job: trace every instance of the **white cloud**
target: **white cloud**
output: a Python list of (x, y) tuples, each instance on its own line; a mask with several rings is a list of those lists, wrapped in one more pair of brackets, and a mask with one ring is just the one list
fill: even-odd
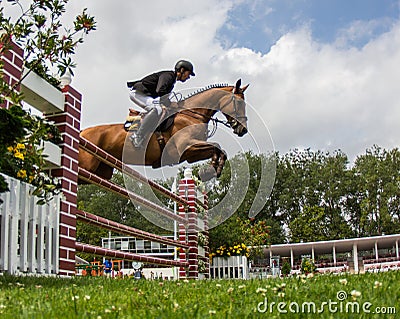
[[(216, 39), (217, 30), (226, 22), (229, 10), (234, 6), (233, 1), (151, 1), (136, 3), (125, 1), (91, 1), (84, 2), (98, 22), (98, 31), (90, 34), (76, 55), (76, 59), (79, 64), (73, 84), (84, 95), (83, 114), (83, 127), (104, 123), (123, 121), (130, 105), (125, 82), (142, 76), (155, 70), (172, 68), (176, 60), (182, 57), (194, 61), (197, 76), (185, 84), (177, 84), (176, 90), (218, 82), (233, 82), (239, 77), (252, 84), (246, 93), (247, 101), (260, 113), (270, 129), (277, 149), (282, 153), (299, 146), (325, 150), (341, 149), (351, 157), (376, 143), (387, 148), (397, 147), (400, 142), (400, 116), (398, 84), (400, 80), (400, 23), (394, 24), (388, 33), (373, 38), (361, 49), (343, 46), (343, 30), (336, 43), (324, 44), (315, 41), (309, 28), (305, 27), (284, 35), (264, 54), (243, 47), (225, 49)], [(353, 24), (346, 34), (357, 34), (357, 25)], [(74, 10), (82, 5), (78, 2), (73, 2)], [(257, 135), (257, 129), (250, 127), (250, 131)]]

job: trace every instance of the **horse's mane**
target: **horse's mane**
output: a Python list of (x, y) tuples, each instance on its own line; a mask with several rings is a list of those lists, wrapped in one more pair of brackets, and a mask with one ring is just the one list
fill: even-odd
[(219, 83), (221, 84), (212, 84), (205, 87), (201, 88), (196, 91), (189, 94), (182, 99), (185, 100), (199, 94), (214, 88), (222, 88), (230, 86), (229, 84), (223, 84)]

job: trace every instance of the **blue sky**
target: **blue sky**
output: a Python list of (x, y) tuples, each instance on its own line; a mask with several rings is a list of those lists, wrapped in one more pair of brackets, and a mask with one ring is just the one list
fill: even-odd
[(228, 14), (228, 20), (218, 31), (218, 35), (225, 47), (238, 46), (244, 46), (263, 53), (268, 52), (270, 48), (282, 35), (299, 27), (305, 25), (309, 26), (316, 41), (325, 42), (333, 42), (342, 31), (358, 21), (366, 22), (377, 21), (371, 27), (369, 34), (354, 39), (349, 45), (360, 47), (366, 44), (371, 38), (389, 30), (394, 21), (399, 19), (399, 2), (392, 0), (270, 0), (268, 1), (246, 1), (232, 8)]

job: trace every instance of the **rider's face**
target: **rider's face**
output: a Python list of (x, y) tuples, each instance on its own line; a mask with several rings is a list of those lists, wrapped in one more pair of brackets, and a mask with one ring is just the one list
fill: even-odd
[(179, 81), (184, 82), (190, 78), (190, 76), (191, 72), (187, 70), (186, 70), (182, 72), (181, 73), (181, 77), (180, 75)]

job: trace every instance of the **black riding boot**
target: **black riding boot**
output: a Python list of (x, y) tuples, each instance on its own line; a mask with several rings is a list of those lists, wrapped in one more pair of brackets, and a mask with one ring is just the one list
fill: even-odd
[(143, 143), (147, 135), (155, 128), (158, 123), (160, 117), (158, 114), (157, 109), (154, 108), (148, 112), (142, 120), (141, 124), (138, 131), (131, 136), (132, 144), (133, 142), (134, 147), (139, 148), (139, 149), (143, 147)]

